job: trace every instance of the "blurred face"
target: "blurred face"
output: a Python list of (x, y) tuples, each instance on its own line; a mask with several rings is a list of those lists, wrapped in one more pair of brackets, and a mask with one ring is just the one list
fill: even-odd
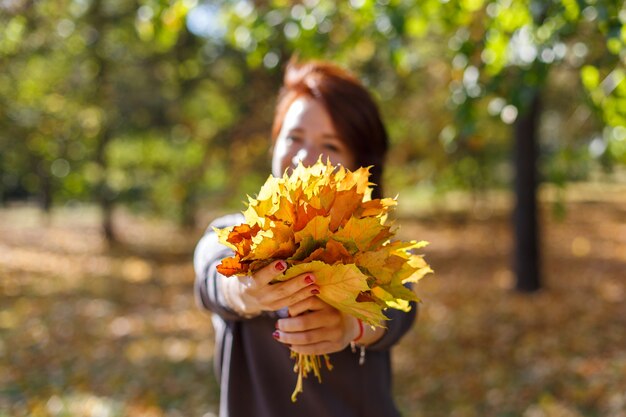
[(356, 160), (352, 152), (340, 139), (325, 108), (318, 102), (310, 97), (302, 96), (295, 100), (287, 111), (274, 147), (272, 162), (272, 172), (274, 176), (282, 176), (286, 168), (294, 168), (300, 160), (306, 166), (313, 165), (321, 154), (324, 163), (329, 158), (332, 164), (340, 164), (351, 170), (359, 168), (355, 166)]

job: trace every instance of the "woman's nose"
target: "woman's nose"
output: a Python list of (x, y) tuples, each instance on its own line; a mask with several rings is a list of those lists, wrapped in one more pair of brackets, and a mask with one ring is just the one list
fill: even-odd
[(296, 154), (292, 159), (292, 164), (296, 167), (300, 161), (303, 165), (308, 166), (314, 165), (317, 161), (318, 155), (308, 149), (302, 148)]
[(307, 152), (306, 149), (302, 148), (296, 153), (292, 159), (292, 165), (296, 166), (299, 162), (303, 161), (303, 164), (307, 156)]

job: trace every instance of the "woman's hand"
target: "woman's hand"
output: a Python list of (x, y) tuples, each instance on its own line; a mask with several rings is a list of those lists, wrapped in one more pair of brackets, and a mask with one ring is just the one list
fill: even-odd
[(277, 329), (274, 333), (274, 337), (280, 342), (289, 345), (292, 351), (302, 354), (325, 354), (340, 351), (346, 348), (360, 333), (360, 327), (356, 318), (341, 312), (323, 301), (317, 297), (313, 296), (289, 306), (290, 317), (278, 320), (276, 325)]
[(252, 276), (227, 278), (224, 295), (231, 306), (242, 314), (251, 316), (256, 315), (264, 311), (276, 311), (291, 305), (295, 305), (312, 296), (319, 294), (319, 288), (315, 283), (315, 276), (311, 273), (305, 273), (283, 282), (272, 283), (276, 277), (283, 273), (288, 266), (283, 260), (274, 262), (260, 270)]

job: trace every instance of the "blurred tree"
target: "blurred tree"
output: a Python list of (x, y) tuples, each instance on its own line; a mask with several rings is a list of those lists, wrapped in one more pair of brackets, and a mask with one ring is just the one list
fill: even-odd
[[(626, 12), (622, 3), (608, 0), (447, 0), (352, 0), (346, 3), (323, 0), (253, 2), (249, 0), (83, 0), (40, 1), (16, 0), (0, 2), (0, 192), (3, 199), (39, 195), (45, 208), (54, 202), (97, 201), (104, 213), (103, 228), (110, 239), (115, 238), (110, 218), (114, 202), (175, 217), (183, 224), (192, 224), (200, 202), (216, 207), (257, 189), (268, 168), (268, 134), (282, 67), (291, 54), (332, 59), (355, 70), (378, 97), (391, 134), (392, 146), (386, 181), (396, 191), (419, 183), (443, 191), (466, 186), (474, 190), (510, 186), (512, 137), (535, 137), (536, 141), (518, 140), (518, 145), (538, 143), (523, 160), (530, 174), (519, 173), (516, 178), (529, 180), (527, 201), (533, 203), (536, 183), (544, 179), (558, 183), (587, 176), (597, 160), (608, 171), (617, 163), (626, 163), (626, 129), (624, 125), (624, 45)], [(534, 149), (541, 154), (539, 176), (532, 178), (536, 168)], [(519, 213), (537, 213), (532, 204)]]
[(76, 146), (71, 132), (77, 127), (71, 117), (72, 103), (67, 103), (62, 93), (73, 86), (66, 76), (69, 71), (67, 60), (60, 53), (55, 43), (58, 39), (48, 35), (55, 32), (52, 21), (40, 18), (31, 19), (19, 12), (33, 6), (16, 2), (13, 15), (2, 15), (4, 33), (0, 42), (2, 54), (0, 81), (0, 108), (2, 131), (0, 142), (3, 157), (0, 172), (2, 176), (2, 195), (37, 195), (44, 209), (49, 210), (60, 181), (68, 176), (69, 166), (68, 156)]
[[(514, 217), (516, 239), (515, 256), (515, 268), (518, 290), (533, 291), (540, 287), (540, 270), (536, 191), (538, 182), (539, 138), (539, 127), (542, 116), (544, 98), (551, 73), (563, 67), (578, 71), (586, 61), (594, 63), (583, 67), (583, 83), (590, 89), (598, 87), (595, 82), (596, 64), (619, 79), (612, 90), (604, 94), (612, 98), (605, 100), (598, 99), (594, 103), (602, 114), (611, 116), (603, 117), (610, 130), (623, 126), (626, 107), (617, 105), (626, 87), (620, 67), (626, 55), (624, 29), (624, 3), (612, 1), (509, 1), (500, 0), (488, 2), (466, 2), (476, 8), (468, 35), (458, 50), (464, 65), (457, 114), (462, 116), (458, 121), (467, 138), (475, 133), (477, 108), (494, 106), (504, 123), (513, 123), (516, 203)], [(484, 97), (497, 96), (487, 104)], [(562, 138), (565, 145), (572, 139)], [(567, 93), (559, 90), (556, 94)]]
[[(274, 1), (265, 6), (254, 7), (249, 1), (231, 2), (226, 15), (228, 40), (246, 53), (249, 65), (273, 68), (292, 50), (306, 56), (323, 55), (357, 68), (382, 94), (383, 103), (396, 110), (416, 97), (437, 102), (437, 94), (425, 94), (421, 73), (431, 71), (437, 87), (446, 82), (450, 93), (448, 107), (452, 110), (453, 122), (441, 129), (440, 137), (444, 150), (453, 155), (445, 160), (462, 183), (477, 187), (493, 184), (493, 164), (504, 160), (504, 152), (493, 145), (504, 142), (490, 131), (489, 115), (498, 116), (506, 125), (513, 125), (516, 206), (514, 215), (516, 235), (515, 264), (518, 290), (531, 291), (540, 288), (536, 189), (538, 184), (539, 130), (550, 76), (562, 77), (582, 67), (582, 84), (590, 91), (593, 104), (608, 127), (600, 144), (585, 131), (583, 139), (592, 153), (601, 154), (605, 165), (624, 157), (615, 149), (623, 149), (626, 81), (623, 73), (626, 10), (623, 3), (612, 0), (549, 0), (474, 0), (402, 2), (356, 0), (348, 2), (307, 1), (296, 4)], [(415, 130), (403, 125), (396, 133), (408, 135), (396, 146), (410, 158), (419, 155), (430, 167), (438, 158), (432, 147), (422, 147), (410, 139)], [(570, 77), (563, 89), (551, 93), (557, 95), (574, 95), (579, 103), (584, 100), (580, 89), (571, 89), (576, 80)], [(558, 147), (568, 149), (575, 140), (580, 140), (580, 131), (571, 138), (558, 138)], [(433, 113), (432, 108), (414, 118), (426, 126), (424, 115)], [(398, 118), (404, 116), (400, 111), (391, 123), (393, 131)], [(610, 73), (600, 87), (600, 73)], [(421, 85), (407, 94), (403, 87)], [(552, 177), (560, 183), (571, 175)], [(431, 133), (426, 127), (418, 137)]]
[[(227, 175), (229, 165), (240, 156), (228, 152), (234, 135), (239, 141), (248, 136), (248, 127), (268, 120), (256, 116), (260, 101), (267, 76), (249, 71), (241, 55), (222, 45), (211, 45), (187, 31), (186, 16), (194, 1), (108, 2), (98, 0), (79, 2), (43, 1), (35, 3), (21, 1), (0, 3), (0, 47), (2, 72), (0, 76), (0, 150), (1, 195), (8, 198), (40, 194), (43, 206), (48, 209), (53, 201), (93, 200), (102, 208), (104, 235), (111, 241), (116, 239), (111, 217), (115, 202), (178, 217), (183, 224), (193, 223), (197, 202), (208, 195), (217, 196), (216, 206), (231, 196), (225, 185), (239, 177)], [(241, 84), (248, 84), (253, 88), (241, 95)]]

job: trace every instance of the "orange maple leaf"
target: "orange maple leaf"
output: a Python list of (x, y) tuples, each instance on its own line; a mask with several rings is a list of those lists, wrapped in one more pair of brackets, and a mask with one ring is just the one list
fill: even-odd
[(356, 209), (360, 206), (363, 195), (359, 195), (357, 192), (357, 187), (355, 186), (348, 190), (338, 191), (335, 197), (334, 202), (329, 212), (331, 218), (330, 225), (330, 230), (336, 231), (339, 227), (344, 225), (353, 214)]
[(244, 264), (240, 263), (238, 257), (231, 257), (229, 258), (224, 258), (221, 262), (217, 267), (217, 271), (221, 274), (225, 276), (229, 276), (246, 273), (248, 268)]
[(326, 243), (325, 247), (321, 247), (312, 252), (309, 256), (302, 261), (304, 263), (310, 262), (316, 260), (318, 260), (331, 265), (338, 263), (347, 264), (353, 263), (353, 257), (342, 244), (330, 238)]

